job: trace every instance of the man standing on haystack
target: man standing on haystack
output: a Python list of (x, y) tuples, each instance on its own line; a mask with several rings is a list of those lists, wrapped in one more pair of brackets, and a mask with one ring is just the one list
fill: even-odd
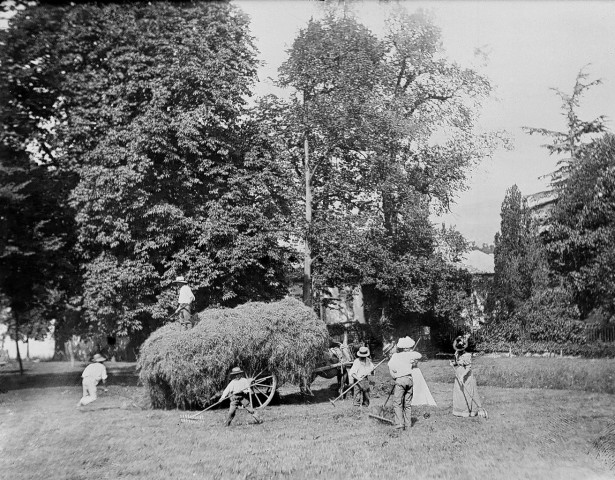
[(397, 352), (393, 354), (388, 363), (390, 373), (395, 381), (395, 385), (393, 394), (394, 402), (395, 423), (394, 428), (399, 429), (405, 429), (411, 426), (411, 404), (413, 396), (413, 384), (412, 369), (416, 366), (418, 361), (423, 356), (419, 353), (412, 350), (415, 345), (415, 341), (411, 338), (407, 336), (398, 340), (397, 347)]
[(181, 288), (179, 290), (178, 306), (174, 314), (179, 314), (178, 322), (186, 329), (192, 327), (191, 317), (192, 304), (195, 300), (195, 297), (183, 276), (178, 276), (174, 283)]

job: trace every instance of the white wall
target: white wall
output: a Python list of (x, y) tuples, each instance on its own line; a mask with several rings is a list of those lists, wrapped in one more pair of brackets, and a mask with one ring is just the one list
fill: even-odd
[[(53, 326), (46, 339), (42, 341), (32, 340), (29, 341), (29, 355), (31, 359), (51, 360), (53, 358), (55, 350), (55, 341), (53, 337)], [(11, 339), (7, 333), (7, 326), (0, 324), (0, 350), (7, 350), (10, 359), (16, 359), (17, 355), (15, 342)], [(20, 341), (19, 344), (19, 351), (22, 359), (26, 359), (26, 352), (28, 351), (28, 347), (25, 343)]]

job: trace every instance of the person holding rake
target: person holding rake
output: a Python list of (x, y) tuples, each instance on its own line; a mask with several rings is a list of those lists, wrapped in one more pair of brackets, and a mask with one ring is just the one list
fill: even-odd
[(453, 391), (453, 415), (460, 417), (468, 417), (479, 416), (483, 418), (487, 418), (487, 412), (481, 405), (477, 389), (476, 381), (472, 373), (472, 354), (467, 352), (468, 344), (467, 336), (459, 336), (454, 340), (453, 345), (455, 352), (454, 359), (449, 363), (455, 369), (455, 381)]
[(236, 413), (237, 408), (241, 405), (253, 416), (257, 424), (263, 423), (262, 421), (256, 413), (256, 411), (251, 407), (249, 397), (251, 393), (251, 383), (249, 379), (245, 377), (244, 372), (238, 367), (234, 367), (230, 374), (231, 378), (230, 382), (222, 394), (222, 399), (230, 397), (230, 406), (225, 426), (229, 427)]
[(423, 357), (420, 353), (413, 351), (416, 342), (408, 336), (398, 340), (397, 347), (397, 352), (392, 355), (388, 363), (390, 374), (394, 378), (395, 382), (393, 393), (395, 421), (394, 426), (395, 429), (405, 429), (411, 426), (411, 404), (413, 396), (413, 384), (412, 369), (416, 367), (418, 360)]
[(357, 353), (357, 357), (354, 361), (352, 366), (349, 371), (349, 376), (354, 382), (355, 387), (357, 388), (354, 400), (354, 406), (361, 406), (369, 407), (370, 401), (370, 389), (369, 376), (373, 374), (374, 366), (370, 358), (369, 348), (365, 346), (361, 346)]

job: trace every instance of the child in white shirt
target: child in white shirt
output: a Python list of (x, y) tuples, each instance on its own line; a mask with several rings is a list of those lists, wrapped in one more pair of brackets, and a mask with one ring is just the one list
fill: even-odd
[(349, 371), (349, 375), (355, 383), (356, 391), (354, 402), (354, 406), (358, 406), (362, 405), (368, 407), (370, 403), (370, 391), (369, 376), (373, 374), (374, 366), (370, 358), (369, 359), (370, 353), (368, 347), (362, 346), (357, 353), (358, 358), (354, 360), (353, 364)]
[(394, 428), (399, 429), (404, 429), (411, 426), (411, 404), (413, 396), (413, 382), (412, 369), (416, 367), (418, 360), (423, 356), (419, 353), (412, 350), (415, 345), (415, 341), (409, 337), (400, 338), (397, 344), (397, 353), (393, 354), (388, 363), (390, 373), (395, 381), (395, 385), (393, 393), (394, 402), (395, 422)]
[(234, 367), (231, 372), (231, 377), (232, 379), (222, 394), (222, 398), (230, 397), (230, 407), (226, 422), (226, 426), (230, 426), (231, 422), (235, 415), (236, 411), (240, 404), (253, 416), (257, 424), (263, 423), (262, 421), (251, 406), (249, 401), (250, 387), (250, 381), (244, 376), (244, 372), (238, 367)]
[(104, 363), (107, 359), (98, 353), (92, 359), (92, 363), (87, 366), (82, 374), (82, 379), (83, 395), (78, 403), (78, 407), (84, 406), (91, 403), (97, 399), (97, 385), (101, 380), (105, 386), (104, 391), (107, 391), (106, 385), (107, 373)]

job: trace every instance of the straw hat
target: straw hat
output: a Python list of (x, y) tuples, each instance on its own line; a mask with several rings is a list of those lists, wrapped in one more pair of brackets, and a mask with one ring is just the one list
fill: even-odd
[(361, 346), (363, 347), (360, 347), (357, 353), (357, 357), (369, 357), (370, 355), (369, 348), (365, 346)]
[(457, 351), (465, 351), (468, 346), (468, 344), (466, 340), (463, 336), (457, 336), (453, 342), (453, 348)]
[(94, 355), (92, 359), (93, 362), (99, 362), (101, 363), (106, 361), (107, 359), (103, 356), (102, 355), (97, 353), (97, 354)]
[(400, 338), (397, 344), (397, 348), (400, 349), (410, 349), (414, 347), (415, 343), (415, 342), (411, 337), (407, 336), (406, 337)]
[(186, 282), (184, 276), (177, 276), (174, 282), (175, 283), (180, 283), (187, 284), (187, 280)]
[(242, 369), (239, 367), (233, 367), (233, 368), (230, 373), (231, 376), (239, 375), (244, 373)]

